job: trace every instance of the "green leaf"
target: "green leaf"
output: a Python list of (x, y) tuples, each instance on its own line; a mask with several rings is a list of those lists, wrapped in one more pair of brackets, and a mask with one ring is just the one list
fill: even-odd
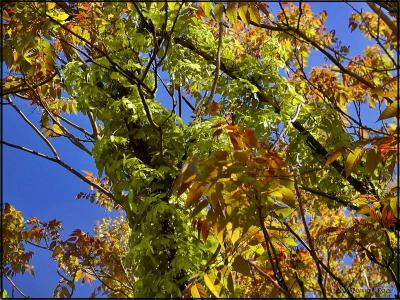
[(353, 150), (355, 151), (349, 153), (346, 160), (345, 165), (345, 176), (348, 177), (352, 171), (356, 168), (362, 157), (363, 151), (363, 149), (357, 148)]
[(250, 5), (248, 9), (249, 13), (250, 20), (258, 24), (261, 22), (261, 18), (258, 10), (255, 6), (251, 5)]
[(201, 8), (202, 8), (204, 12), (206, 17), (210, 17), (210, 13), (212, 8), (212, 3), (210, 2), (202, 2), (199, 4)]
[(378, 121), (380, 120), (387, 119), (393, 117), (399, 116), (399, 113), (397, 109), (398, 109), (399, 101), (397, 101), (399, 100), (395, 101), (385, 108), (383, 112), (381, 114), (378, 120)]
[(285, 218), (286, 217), (290, 215), (293, 211), (293, 209), (291, 208), (281, 208), (276, 210), (277, 215), (279, 215)]
[(224, 8), (223, 4), (216, 4), (214, 11), (214, 14), (217, 21), (221, 21), (224, 10)]
[(284, 238), (283, 241), (285, 243), (289, 246), (293, 246), (294, 247), (298, 246), (298, 245), (296, 241), (293, 237), (286, 237), (288, 238)]
[(232, 265), (234, 271), (236, 271), (246, 276), (251, 276), (251, 270), (249, 265), (247, 261), (240, 255), (238, 255), (235, 259)]
[(68, 14), (62, 11), (58, 11), (60, 12), (48, 12), (48, 16), (49, 15), (56, 20), (62, 22), (60, 21), (65, 21), (69, 16)]

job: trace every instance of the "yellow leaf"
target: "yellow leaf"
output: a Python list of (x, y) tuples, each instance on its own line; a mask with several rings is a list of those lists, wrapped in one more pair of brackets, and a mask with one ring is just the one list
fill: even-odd
[(261, 22), (261, 18), (258, 10), (255, 6), (251, 5), (250, 5), (248, 9), (250, 18), (250, 20), (258, 24)]
[(370, 211), (370, 207), (368, 205), (364, 205), (360, 207), (357, 211), (358, 214), (364, 214), (364, 215), (369, 213)]
[(55, 124), (54, 123), (52, 130), (53, 128), (53, 131), (57, 134), (63, 134), (63, 131), (59, 125)]
[(212, 3), (210, 2), (200, 2), (199, 4), (200, 6), (203, 10), (206, 17), (210, 17), (210, 13), (212, 8)]
[(246, 5), (240, 5), (238, 9), (238, 13), (241, 19), (245, 24), (246, 25), (248, 25), (248, 16), (247, 18), (248, 6)]
[(62, 22), (60, 21), (65, 21), (69, 16), (68, 14), (62, 11), (58, 11), (60, 12), (53, 12), (49, 13), (48, 11), (48, 15), (49, 15), (56, 20)]
[(283, 196), (283, 202), (291, 207), (293, 207), (295, 206), (294, 199), (294, 194), (292, 190), (284, 186), (281, 186), (279, 190), (279, 191)]
[(192, 284), (191, 290), (191, 294), (193, 298), (201, 298), (201, 297), (196, 284), (194, 284), (193, 286)]
[(397, 197), (393, 197), (391, 198), (390, 199), (390, 207), (396, 216), (397, 216), (399, 212), (398, 205), (398, 201)]
[(345, 147), (341, 147), (337, 149), (329, 154), (325, 163), (325, 166), (327, 166), (331, 164), (331, 163), (335, 161), (344, 153), (345, 149)]
[(240, 228), (237, 228), (233, 231), (231, 240), (232, 244), (235, 244), (236, 241), (239, 240), (241, 231)]
[(52, 2), (47, 2), (46, 5), (47, 5), (47, 9), (49, 10), (54, 9), (54, 8), (56, 5), (56, 3)]
[(83, 270), (78, 269), (78, 271), (76, 272), (74, 280), (77, 281), (79, 281), (84, 275), (82, 271)]
[(356, 148), (354, 151), (349, 153), (346, 160), (345, 165), (345, 175), (346, 177), (350, 175), (350, 174), (356, 167), (362, 158), (363, 150), (359, 148)]
[(200, 199), (200, 198), (203, 194), (204, 188), (205, 187), (199, 184), (194, 184), (187, 197), (186, 204), (186, 208), (190, 207), (192, 205)]
[(393, 117), (399, 116), (398, 108), (399, 102), (400, 101), (395, 101), (388, 106), (385, 109), (381, 114), (378, 120), (381, 120)]
[(221, 291), (221, 287), (215, 286), (211, 279), (210, 278), (206, 273), (204, 276), (204, 280), (206, 285), (211, 292), (213, 293), (215, 297), (219, 297), (220, 291)]
[(168, 1), (168, 6), (169, 10), (174, 10), (176, 5), (176, 3), (171, 1), (172, 2)]
[(377, 150), (378, 149), (372, 148), (368, 150), (366, 158), (366, 170), (368, 174), (372, 175), (375, 169), (379, 162), (380, 158), (380, 156)]
[(396, 97), (397, 93), (397, 91), (396, 89), (388, 90), (390, 91), (385, 90), (382, 88), (374, 88), (376, 89), (371, 89), (371, 91), (372, 93), (382, 97), (387, 97), (389, 98)]
[(162, 10), (164, 8), (165, 4), (165, 2), (157, 2), (157, 6), (158, 10)]

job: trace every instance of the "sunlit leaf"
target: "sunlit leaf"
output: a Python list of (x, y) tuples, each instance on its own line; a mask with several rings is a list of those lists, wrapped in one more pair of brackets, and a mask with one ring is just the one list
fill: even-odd
[(399, 116), (398, 108), (399, 104), (399, 100), (395, 101), (385, 108), (380, 115), (378, 120), (388, 119), (389, 118)]
[(363, 151), (363, 149), (359, 148), (357, 148), (348, 154), (348, 155), (345, 162), (345, 173), (346, 177), (349, 176), (352, 171), (356, 168), (362, 157)]

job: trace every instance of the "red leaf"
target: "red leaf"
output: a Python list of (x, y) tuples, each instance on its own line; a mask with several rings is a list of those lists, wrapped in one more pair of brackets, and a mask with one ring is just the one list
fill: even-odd
[(212, 126), (210, 127), (212, 128), (216, 128), (221, 127), (224, 123), (225, 122), (220, 122)]
[(253, 129), (248, 128), (244, 130), (245, 137), (245, 141), (248, 146), (251, 147), (256, 147), (258, 143), (257, 144), (257, 139), (255, 135), (255, 133)]
[(241, 150), (242, 148), (239, 144), (238, 140), (235, 136), (234, 134), (230, 133), (229, 134), (230, 140), (235, 150)]
[(396, 223), (396, 218), (392, 210), (388, 207), (384, 207), (382, 211), (382, 222), (384, 227), (389, 228)]
[(208, 225), (206, 220), (204, 220), (201, 225), (202, 225), (201, 228), (201, 233), (203, 241), (206, 242), (209, 232), (209, 230)]
[(217, 102), (213, 101), (211, 104), (210, 111), (212, 115), (216, 115), (216, 113), (219, 108), (219, 104)]

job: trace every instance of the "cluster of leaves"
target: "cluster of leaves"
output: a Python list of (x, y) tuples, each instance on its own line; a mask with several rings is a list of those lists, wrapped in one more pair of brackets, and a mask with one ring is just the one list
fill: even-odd
[[(339, 296), (360, 297), (379, 296), (378, 287), (400, 287), (397, 268), (398, 254), (395, 250), (395, 231), (399, 229), (397, 191), (392, 179), (396, 162), (398, 103), (396, 81), (392, 71), (399, 68), (392, 53), (398, 44), (393, 27), (395, 20), (374, 3), (368, 3), (373, 12), (355, 11), (348, 23), (351, 31), (358, 29), (377, 43), (352, 58), (348, 49), (325, 26), (327, 12), (313, 13), (309, 5), (279, 2), (280, 10), (275, 16), (268, 4), (261, 2), (213, 3), (146, 2), (38, 3), (9, 3), (4, 6), (4, 56), (9, 72), (6, 78), (4, 98), (47, 144), (52, 156), (12, 144), (7, 145), (53, 161), (88, 183), (95, 191), (77, 194), (109, 209), (124, 209), (127, 219), (105, 220), (96, 227), (94, 237), (76, 229), (66, 241), (60, 238), (58, 221), (44, 223), (32, 218), (26, 225), (19, 213), (9, 206), (3, 211), (13, 225), (7, 226), (6, 263), (7, 277), (24, 271), (32, 254), (23, 248), (26, 242), (49, 249), (58, 265), (61, 278), (54, 296), (72, 297), (76, 281), (89, 282), (96, 279), (101, 283), (92, 296), (102, 292), (109, 297), (304, 297), (310, 294), (326, 298)], [(95, 159), (99, 177), (90, 172), (80, 173), (61, 160), (50, 140), (62, 136)], [(44, 111), (38, 129), (12, 101), (15, 96), (27, 100)], [(322, 53), (330, 63), (306, 71), (307, 61), (313, 49)], [(360, 109), (377, 111), (378, 128), (367, 126)], [(77, 112), (88, 118), (90, 129), (84, 128), (66, 118)], [(192, 109), (195, 119), (185, 124), (181, 119), (184, 102)], [(351, 104), (357, 113), (349, 113)]]
[[(84, 192), (80, 192), (76, 195), (76, 199), (84, 199), (88, 200), (92, 203), (96, 203), (99, 207), (103, 207), (110, 211), (114, 210), (118, 211), (122, 209), (121, 205), (117, 204), (108, 196), (91, 186), (91, 192), (86, 193)], [(86, 177), (89, 181), (97, 185), (102, 186), (107, 190), (109, 190), (110, 186), (108, 178), (100, 179), (94, 175), (91, 171), (82, 171), (87, 175)]]
[(28, 244), (51, 252), (51, 256), (58, 267), (57, 273), (61, 276), (52, 297), (71, 298), (74, 292), (76, 282), (89, 283), (97, 279), (100, 283), (90, 296), (94, 297), (98, 294), (113, 297), (128, 297), (134, 293), (131, 283), (129, 268), (123, 260), (129, 250), (128, 246), (130, 229), (126, 218), (121, 216), (113, 220), (109, 218), (103, 219), (95, 225), (93, 237), (77, 228), (64, 240), (61, 236), (62, 226), (61, 222), (54, 219), (48, 222), (41, 221), (34, 217), (24, 221), (22, 214), (6, 202), (3, 212), (4, 224), (4, 263), (3, 267), (4, 275), (10, 278), (19, 273), (29, 272), (34, 275), (33, 266), (28, 264), (34, 253), (33, 251), (26, 251), (24, 245)]

